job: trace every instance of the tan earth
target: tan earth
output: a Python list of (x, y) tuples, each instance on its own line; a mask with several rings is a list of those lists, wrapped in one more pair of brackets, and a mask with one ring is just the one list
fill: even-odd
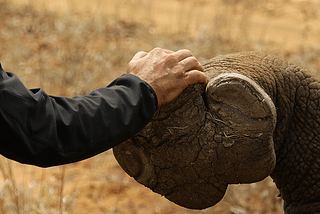
[[(172, 31), (171, 32), (182, 30), (184, 28), (190, 28), (196, 30), (198, 25), (204, 28), (208, 27), (213, 20), (215, 14), (224, 13), (234, 17), (234, 22), (238, 22), (241, 19), (251, 19), (251, 26), (242, 26), (249, 29), (249, 39), (264, 40), (267, 42), (276, 42), (282, 45), (284, 48), (293, 49), (302, 43), (306, 44), (319, 46), (320, 40), (320, 27), (318, 18), (319, 14), (319, 8), (320, 0), (287, 0), (275, 1), (267, 0), (257, 8), (253, 6), (251, 1), (243, 1), (248, 3), (244, 6), (249, 10), (243, 13), (239, 12), (240, 5), (238, 0), (227, 0), (230, 4), (229, 8), (220, 9), (221, 2), (217, 0), (216, 1), (200, 0), (165, 0), (159, 1), (153, 0), (149, 1), (143, 0), (129, 0), (109, 1), (97, 0), (93, 1), (61, 0), (51, 0), (47, 1), (41, 0), (10, 0), (18, 4), (28, 4), (33, 6), (40, 10), (44, 9), (64, 14), (73, 11), (88, 13), (93, 16), (97, 16), (105, 14), (115, 14), (124, 19), (128, 18), (145, 23), (152, 22), (156, 26), (156, 32)], [(139, 7), (147, 8), (147, 10), (140, 12)], [(122, 11), (117, 11), (116, 7), (124, 7)], [(241, 31), (241, 29), (231, 29), (234, 31)], [(148, 16), (153, 18), (146, 19)]]
[[(283, 213), (282, 206), (282, 200), (276, 197), (278, 193), (270, 177), (256, 184), (242, 185), (233, 185), (228, 191), (224, 199), (214, 207), (199, 211), (188, 210), (172, 203), (139, 184), (123, 172), (115, 160), (110, 150), (93, 158), (69, 165), (44, 169), (36, 167), (23, 165), (1, 158), (1, 168), (2, 176), (0, 180), (2, 188), (0, 192), (0, 213), (19, 213), (72, 213), (76, 214), (97, 213), (123, 214), (128, 213), (146, 214), (153, 213), (202, 213), (233, 213), (237, 214), (254, 213)], [(83, 19), (97, 20), (101, 17), (107, 15), (120, 19), (149, 25), (149, 34), (168, 35), (189, 32), (191, 36), (201, 39), (204, 33), (211, 29), (214, 35), (222, 36), (224, 40), (246, 40), (256, 45), (255, 50), (265, 50), (266, 45), (273, 44), (267, 48), (281, 52), (282, 56), (300, 51), (300, 47), (311, 47), (320, 51), (320, 1), (284, 0), (248, 1), (229, 0), (224, 3), (220, 1), (196, 0), (127, 0), (99, 0), (95, 1), (75, 0), (6, 0), (16, 6), (29, 5), (36, 11), (49, 11), (64, 16), (71, 13), (83, 13)], [(233, 17), (225, 20), (215, 20), (220, 17)], [(28, 86), (33, 86), (39, 83), (28, 82)], [(11, 68), (15, 66), (8, 63), (7, 67)], [(228, 24), (228, 28), (222, 27)]]

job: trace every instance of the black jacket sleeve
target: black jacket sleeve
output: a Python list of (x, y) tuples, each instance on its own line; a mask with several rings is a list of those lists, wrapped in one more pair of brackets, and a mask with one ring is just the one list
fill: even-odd
[(157, 106), (157, 99), (154, 91), (148, 84), (136, 76), (129, 74), (125, 74), (106, 87), (95, 90), (89, 95), (78, 96), (71, 98), (47, 95), (42, 89), (27, 89), (15, 74), (8, 72), (4, 72), (0, 64), (0, 132), (1, 136), (0, 153), (7, 158), (23, 163), (46, 167), (75, 162), (88, 158), (109, 149), (131, 137), (135, 134), (147, 124), (153, 115)]

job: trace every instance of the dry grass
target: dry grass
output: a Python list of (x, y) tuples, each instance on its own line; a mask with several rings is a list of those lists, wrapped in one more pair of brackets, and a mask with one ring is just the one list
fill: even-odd
[[(136, 52), (142, 50), (148, 51), (157, 46), (173, 50), (184, 48), (190, 49), (199, 60), (203, 61), (216, 55), (230, 52), (254, 50), (272, 53), (306, 67), (314, 76), (319, 77), (320, 66), (319, 13), (320, 5), (319, 1), (284, 0), (280, 1), (244, 0), (223, 0), (219, 1), (199, 0), (165, 0), (161, 1), (151, 0), (107, 0), (89, 1), (59, 0), (51, 1), (29, 0), (0, 0), (0, 60), (5, 70), (16, 73), (29, 88), (41, 87), (48, 93), (54, 95), (73, 96), (77, 94), (87, 94), (97, 87), (102, 87), (125, 72), (125, 66)], [(1, 158), (0, 170), (2, 174), (0, 194), (0, 213), (159, 213), (282, 213), (282, 200), (276, 197), (278, 192), (270, 178), (256, 184), (231, 186), (224, 199), (217, 206), (201, 211), (193, 211), (178, 207), (138, 184), (121, 170), (113, 158), (112, 153), (108, 151), (91, 159), (62, 167), (43, 169), (23, 165)]]

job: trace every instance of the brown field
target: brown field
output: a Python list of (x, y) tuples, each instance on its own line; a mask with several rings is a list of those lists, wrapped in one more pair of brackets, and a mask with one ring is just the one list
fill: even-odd
[[(148, 51), (157, 46), (173, 50), (185, 48), (190, 49), (201, 62), (220, 54), (241, 51), (255, 50), (274, 54), (307, 68), (315, 77), (320, 78), (320, 34), (320, 0), (314, 0), (177, 0), (97, 0), (93, 1), (77, 0), (0, 0), (0, 61), (4, 70), (16, 73), (28, 88), (42, 87), (47, 93), (54, 95), (73, 96), (79, 94), (88, 94), (95, 88), (105, 86), (115, 78), (125, 72), (127, 63), (138, 50)], [(244, 214), (249, 213), (282, 213), (283, 201), (277, 197), (278, 191), (270, 178), (250, 185), (231, 185), (223, 200), (215, 206), (201, 211), (194, 211), (179, 207), (139, 184), (123, 172), (114, 159), (111, 150), (92, 158), (73, 164), (45, 169), (20, 164), (0, 157), (0, 213), (61, 213), (65, 214), (100, 213), (117, 214), (134, 213), (141, 214), (176, 213), (191, 214), (224, 213)]]

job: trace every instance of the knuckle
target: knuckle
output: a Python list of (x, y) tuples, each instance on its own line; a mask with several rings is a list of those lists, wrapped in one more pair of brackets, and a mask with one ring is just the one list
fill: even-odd
[(200, 64), (196, 58), (194, 57), (188, 57), (185, 61), (184, 59), (184, 63), (183, 66), (188, 70), (193, 69), (199, 66)]
[(198, 60), (193, 56), (192, 56), (190, 57), (189, 58), (190, 62), (193, 64), (199, 64)]
[(165, 56), (164, 59), (166, 61), (169, 63), (175, 64), (179, 62), (178, 58), (173, 54), (169, 54)]
[(168, 54), (167, 56), (166, 54), (166, 59), (169, 60), (175, 60), (178, 58), (173, 54)]
[(186, 72), (184, 72), (184, 71), (182, 68), (180, 69), (176, 72), (176, 75), (177, 79), (180, 79), (178, 80), (186, 78)]
[(151, 52), (160, 52), (164, 51), (162, 48), (158, 47), (154, 48)]
[(139, 55), (141, 55), (147, 53), (144, 51), (140, 51), (136, 53)]
[(181, 49), (181, 51), (183, 51), (187, 53), (189, 53), (193, 55), (191, 51), (187, 49)]
[(178, 51), (180, 52), (180, 53), (186, 56), (191, 57), (193, 56), (192, 52), (190, 50), (186, 49), (182, 49)]

